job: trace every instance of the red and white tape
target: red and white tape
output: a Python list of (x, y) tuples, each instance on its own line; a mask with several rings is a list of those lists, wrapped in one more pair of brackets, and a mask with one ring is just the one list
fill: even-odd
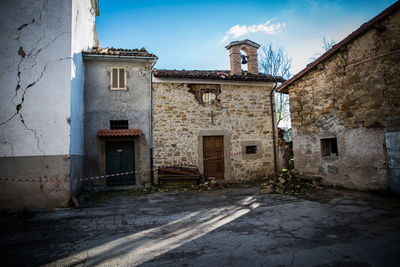
[[(75, 178), (70, 181), (75, 182), (80, 182), (94, 180), (103, 179), (111, 177), (115, 177), (120, 176), (132, 174), (148, 172), (149, 171), (157, 171), (157, 169), (147, 169), (143, 170), (139, 170), (127, 172), (97, 176), (88, 177), (84, 178)], [(158, 167), (161, 168), (165, 168), (179, 166), (194, 164), (198, 163), (202, 161), (206, 161), (220, 158), (224, 158), (226, 156), (236, 156), (242, 153), (240, 152), (236, 152), (232, 153), (227, 153), (223, 155), (215, 156), (202, 159), (198, 160), (182, 162), (176, 164), (164, 165)], [(44, 179), (40, 178), (36, 179), (18, 178), (0, 178), (0, 181), (4, 181), (25, 182), (30, 182), (51, 183), (55, 183), (70, 182), (68, 181), (49, 179)]]

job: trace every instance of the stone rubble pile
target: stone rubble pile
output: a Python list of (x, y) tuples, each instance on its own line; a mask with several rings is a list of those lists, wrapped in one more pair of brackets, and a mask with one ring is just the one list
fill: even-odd
[(308, 183), (301, 179), (296, 170), (288, 171), (287, 169), (283, 169), (280, 174), (276, 174), (272, 175), (268, 178), (266, 178), (266, 182), (260, 184), (261, 188), (260, 193), (263, 194), (268, 194), (272, 193), (285, 194), (295, 195), (302, 194), (307, 194), (307, 195), (311, 193), (313, 189), (324, 189), (324, 188), (314, 183)]
[(216, 180), (212, 179), (210, 180), (200, 184), (197, 186), (192, 186), (192, 189), (195, 190), (202, 191), (206, 191), (216, 189), (221, 189), (231, 187), (231, 184), (226, 182), (216, 182)]

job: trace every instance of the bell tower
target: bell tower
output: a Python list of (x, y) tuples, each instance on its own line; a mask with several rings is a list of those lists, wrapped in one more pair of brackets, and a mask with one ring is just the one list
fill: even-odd
[[(258, 74), (258, 56), (257, 51), (260, 45), (250, 40), (246, 39), (241, 41), (234, 41), (227, 45), (226, 49), (230, 51), (230, 60), (231, 74), (238, 75), (242, 75), (242, 70), (241, 66), (242, 62), (246, 63), (247, 60), (248, 68), (248, 73)], [(246, 56), (241, 56), (241, 51), (244, 51), (246, 54)]]

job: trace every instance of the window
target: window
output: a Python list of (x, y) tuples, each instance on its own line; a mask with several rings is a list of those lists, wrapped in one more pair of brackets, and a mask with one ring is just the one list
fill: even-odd
[(261, 141), (257, 140), (245, 140), (241, 141), (241, 147), (242, 159), (247, 160), (249, 160), (258, 159), (263, 157), (263, 150), (262, 146)]
[(215, 101), (216, 97), (215, 93), (210, 91), (205, 91), (207, 92), (202, 92), (202, 103), (207, 104), (211, 104)]
[(337, 138), (324, 138), (326, 139), (321, 139), (321, 155), (324, 156), (338, 156)]
[(117, 129), (129, 129), (129, 127), (128, 120), (110, 120), (110, 129), (114, 130)]
[(257, 146), (255, 145), (253, 146), (246, 146), (246, 154), (256, 154), (257, 152)]
[(111, 68), (111, 90), (122, 90), (126, 89), (126, 72), (125, 68)]

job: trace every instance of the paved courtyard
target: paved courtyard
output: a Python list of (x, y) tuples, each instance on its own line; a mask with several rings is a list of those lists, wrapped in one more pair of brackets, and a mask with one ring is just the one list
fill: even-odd
[(102, 265), (107, 266), (254, 266), (399, 266), (400, 258), (400, 199), (384, 198), (364, 193), (332, 190), (322, 191), (307, 197), (294, 197), (274, 194), (261, 196), (257, 187), (248, 187), (204, 192), (158, 193), (143, 195), (127, 195), (89, 202), (80, 209), (62, 209), (51, 211), (2, 216), (0, 235), (1, 262), (3, 266), (17, 265), (82, 266)]

